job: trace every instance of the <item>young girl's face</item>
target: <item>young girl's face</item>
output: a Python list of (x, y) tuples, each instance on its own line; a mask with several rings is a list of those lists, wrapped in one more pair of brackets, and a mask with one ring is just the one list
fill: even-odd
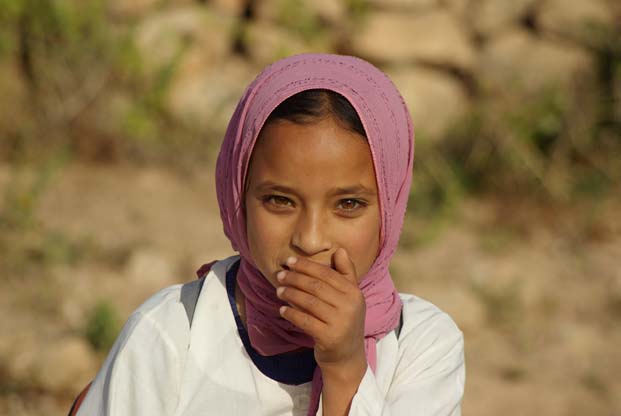
[(256, 266), (274, 287), (278, 286), (276, 274), (283, 269), (288, 256), (304, 257), (333, 267), (333, 254), (340, 246), (346, 250), (354, 264), (359, 279), (370, 269), (378, 253), (380, 230), (380, 214), (378, 194), (371, 154), (367, 139), (344, 128), (331, 117), (308, 123), (300, 124), (280, 120), (267, 124), (262, 130), (253, 151), (248, 171), (245, 204), (249, 247)]

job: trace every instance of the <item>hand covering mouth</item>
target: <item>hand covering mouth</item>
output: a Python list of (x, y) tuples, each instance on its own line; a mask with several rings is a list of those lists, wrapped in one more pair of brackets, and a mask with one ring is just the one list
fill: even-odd
[[(336, 270), (336, 268), (333, 261), (331, 261), (331, 262), (327, 264), (318, 262), (316, 262), (324, 266), (326, 266), (334, 270)], [(281, 263), (280, 266), (285, 270), (290, 271), (290, 267), (285, 263)]]

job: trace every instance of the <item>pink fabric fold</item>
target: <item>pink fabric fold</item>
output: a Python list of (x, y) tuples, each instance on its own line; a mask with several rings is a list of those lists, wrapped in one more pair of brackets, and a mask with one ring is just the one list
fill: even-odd
[[(315, 344), (311, 338), (279, 315), (279, 307), (284, 304), (276, 295), (275, 289), (255, 267), (249, 250), (243, 206), (246, 175), (252, 150), (258, 135), (269, 114), (284, 100), (301, 91), (320, 88), (334, 91), (347, 98), (359, 115), (368, 138), (376, 174), (380, 203), (381, 224), (379, 253), (368, 273), (361, 278), (359, 286), (366, 300), (365, 343), (368, 364), (374, 372), (376, 365), (376, 342), (398, 326), (402, 305), (388, 269), (390, 260), (396, 249), (403, 223), (412, 177), (414, 142), (413, 128), (410, 116), (402, 97), (386, 75), (366, 61), (354, 57), (323, 54), (302, 54), (283, 59), (266, 68), (249, 86), (238, 104), (227, 129), (217, 161), (216, 172), (216, 189), (224, 231), (241, 258), (237, 279), (246, 300), (246, 309), (249, 337), (254, 348), (263, 355), (273, 355), (304, 347), (312, 348)], [(311, 399), (308, 415), (316, 415), (322, 386), (320, 368), (317, 366), (313, 379)]]

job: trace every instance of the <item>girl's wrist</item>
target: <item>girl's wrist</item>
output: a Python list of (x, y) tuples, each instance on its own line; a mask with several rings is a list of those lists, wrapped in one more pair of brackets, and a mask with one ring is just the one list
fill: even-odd
[(352, 359), (351, 361), (345, 362), (325, 364), (320, 366), (324, 385), (333, 383), (337, 383), (340, 385), (355, 385), (357, 387), (364, 376), (367, 368), (367, 363), (365, 355), (363, 353), (362, 355)]
[(358, 358), (346, 363), (337, 363), (321, 366), (323, 383), (322, 393), (323, 399), (323, 414), (326, 416), (342, 416), (348, 414), (353, 398), (357, 392), (366, 371), (367, 365), (366, 359), (363, 354), (362, 358)]

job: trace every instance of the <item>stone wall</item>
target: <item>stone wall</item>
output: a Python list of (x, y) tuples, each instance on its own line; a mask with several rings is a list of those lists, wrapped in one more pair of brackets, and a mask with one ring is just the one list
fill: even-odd
[[(22, 0), (13, 3), (20, 6), (0, 6), (0, 124), (0, 134), (15, 137), (9, 145), (0, 142), (0, 155), (21, 146), (19, 136), (49, 135), (51, 125), (64, 129), (59, 136), (71, 136), (78, 153), (123, 153), (136, 134), (140, 140), (160, 134), (159, 142), (170, 140), (159, 123), (164, 113), (170, 131), (207, 135), (215, 147), (244, 88), (263, 67), (281, 57), (301, 52), (328, 52), (357, 55), (377, 65), (390, 75), (409, 105), (419, 138), (437, 139), (480, 104), (498, 98), (506, 105), (524, 104), (540, 91), (554, 88), (568, 94), (597, 74), (597, 46), (604, 34), (621, 33), (621, 3), (617, 0), (178, 0), (111, 0), (102, 2), (103, 10), (86, 7), (99, 0), (64, 0), (51, 3), (47, 11)], [(129, 48), (132, 77), (126, 77), (127, 67), (119, 70), (114, 48)], [(72, 9), (74, 16), (67, 23), (63, 7)], [(82, 24), (77, 36), (65, 27)], [(41, 133), (28, 130), (29, 126), (40, 126)], [(137, 153), (149, 147), (137, 142)], [(91, 34), (90, 21), (99, 25)], [(48, 26), (39, 34), (38, 23)], [(31, 19), (37, 13), (42, 20), (37, 22)]]
[(410, 107), (417, 129), (427, 137), (439, 137), (468, 111), (474, 102), (482, 97), (513, 96), (517, 101), (545, 87), (553, 86), (569, 91), (577, 79), (592, 76), (595, 69), (591, 45), (598, 31), (619, 24), (619, 4), (614, 0), (353, 0), (340, 2), (328, 0), (221, 0), (201, 1), (179, 0), (115, 0), (109, 2), (109, 14), (116, 27), (134, 28), (135, 40), (148, 67), (155, 69), (169, 62), (183, 49), (167, 94), (166, 103), (172, 114), (181, 121), (222, 131), (243, 89), (264, 66), (285, 55), (314, 51), (352, 54), (365, 58), (381, 67), (391, 76)]

